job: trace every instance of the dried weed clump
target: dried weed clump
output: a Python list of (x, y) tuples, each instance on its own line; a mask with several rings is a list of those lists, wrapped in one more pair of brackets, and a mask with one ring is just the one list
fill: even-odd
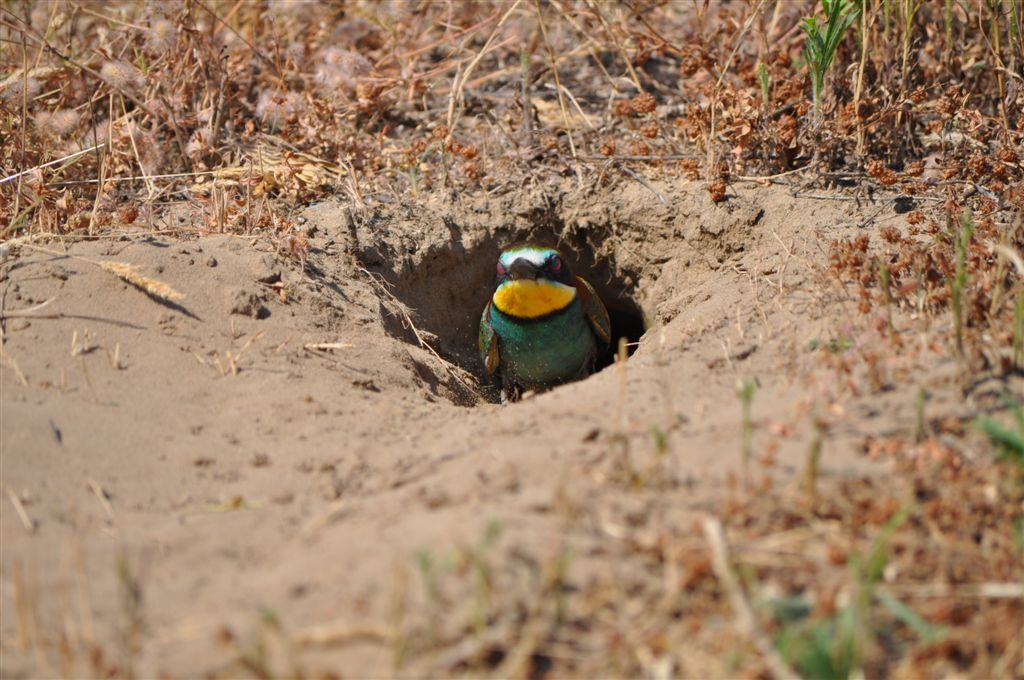
[[(943, 443), (939, 433), (918, 443), (897, 437), (865, 438), (864, 454), (889, 464), (893, 475), (847, 475), (821, 480), (814, 495), (767, 477), (733, 487), (728, 496), (708, 509), (717, 515), (676, 517), (690, 492), (671, 474), (610, 474), (594, 481), (582, 474), (550, 509), (565, 518), (561, 545), (544, 553), (502, 535), (501, 526), (493, 522), (476, 544), (424, 548), (402, 573), (392, 637), (396, 670), (413, 675), (592, 676), (610, 672), (628, 678), (668, 672), (686, 677), (872, 677), (961, 674), (973, 677), (1005, 677), (1015, 673), (1023, 659), (1016, 622), (1024, 615), (1019, 508), (1024, 499), (1024, 469), (1012, 461), (978, 460)], [(631, 488), (628, 498), (602, 492), (616, 486)], [(775, 465), (761, 459), (758, 476)]]
[(736, 541), (747, 548), (737, 561), (748, 561), (752, 596), (763, 602), (762, 624), (787, 662), (804, 677), (845, 677), (859, 671), (871, 676), (965, 673), (982, 678), (1014, 674), (1022, 660), (1015, 627), (1005, 625), (1024, 616), (1021, 586), (1019, 505), (1024, 500), (1021, 468), (1014, 464), (972, 460), (934, 438), (917, 444), (902, 439), (867, 439), (864, 444), (867, 455), (890, 461), (898, 474), (888, 477), (847, 477), (832, 485), (811, 504), (787, 502), (788, 491), (781, 489), (735, 499), (726, 523)]
[[(876, 319), (896, 350), (916, 351), (916, 338), (924, 337), (947, 344), (963, 362), (965, 386), (985, 375), (1004, 380), (1024, 369), (1012, 349), (1020, 343), (1019, 307), (1024, 296), (1024, 265), (1019, 254), (1024, 251), (1024, 221), (1018, 212), (1010, 223), (992, 200), (983, 199), (980, 203), (988, 212), (970, 213), (951, 199), (930, 221), (918, 210), (907, 212), (904, 230), (888, 224), (878, 230), (876, 241), (868, 234), (831, 243), (830, 270), (842, 285), (853, 284), (860, 313)], [(895, 325), (892, 320), (894, 310), (905, 314)]]
[[(805, 174), (794, 182), (895, 188), (909, 195), (952, 186), (960, 201), (970, 189), (1011, 206), (1024, 190), (1021, 65), (1020, 0), (983, 3), (891, 3), (884, 0), (829, 4), (837, 32), (811, 2), (621, 4), (604, 7), (585, 2), (464, 6), (355, 3), (344, 8), (290, 3), (118, 2), (95, 8), (61, 0), (51, 3), (14, 2), (0, 10), (2, 78), (0, 90), (3, 237), (33, 232), (97, 233), (118, 223), (117, 213), (129, 202), (151, 222), (187, 203), (207, 213), (202, 222), (219, 229), (253, 230), (257, 205), (278, 231), (290, 228), (287, 216), (299, 203), (330, 193), (346, 193), (357, 206), (445, 184), (504, 190), (539, 174), (637, 173), (707, 180), (712, 199), (724, 200), (722, 185), (737, 178)], [(828, 53), (808, 68), (808, 28), (817, 27)], [(227, 223), (212, 218), (225, 198), (246, 210)], [(477, 153), (453, 166), (448, 136)], [(415, 148), (441, 125), (450, 131), (442, 143)]]

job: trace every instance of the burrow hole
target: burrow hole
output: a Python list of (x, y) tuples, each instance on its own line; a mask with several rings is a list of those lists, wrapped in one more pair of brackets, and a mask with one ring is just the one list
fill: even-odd
[[(516, 243), (527, 241), (557, 247), (566, 257), (575, 274), (582, 276), (594, 286), (609, 312), (613, 336), (609, 348), (598, 360), (598, 371), (612, 364), (621, 338), (625, 338), (631, 355), (647, 327), (644, 312), (636, 299), (641, 263), (626, 263), (598, 254), (615, 250), (605, 247), (610, 231), (592, 226), (585, 231), (566, 231), (558, 221), (545, 220), (530, 230), (499, 227), (469, 248), (455, 240), (442, 244), (427, 244), (424, 256), (414, 270), (403, 275), (382, 271), (392, 286), (392, 293), (410, 308), (414, 322), (444, 358), (478, 377), (487, 397), (497, 400), (498, 390), (485, 378), (477, 348), (477, 337), (482, 310), (493, 292), (495, 283), (495, 265), (502, 250)], [(418, 340), (399, 318), (385, 314), (386, 329), (393, 335), (413, 344)]]

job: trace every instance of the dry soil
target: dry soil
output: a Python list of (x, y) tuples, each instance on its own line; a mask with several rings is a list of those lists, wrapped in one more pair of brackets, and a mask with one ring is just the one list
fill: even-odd
[[(826, 273), (830, 241), (888, 224), (905, 231), (904, 206), (892, 197), (817, 196), (786, 187), (736, 183), (721, 204), (696, 184), (630, 181), (593, 189), (567, 181), (502, 195), (432, 194), (411, 202), (360, 210), (330, 201), (308, 207), (300, 219), (311, 246), (303, 262), (258, 237), (211, 235), (193, 240), (126, 227), (101, 240), (40, 241), (6, 251), (0, 276), (6, 320), (0, 403), (3, 507), (0, 675), (85, 674), (99, 662), (151, 678), (331, 670), (350, 677), (451, 671), (460, 626), (480, 608), (480, 587), (441, 594), (430, 589), (432, 579), (482, 579), (499, 599), (533, 591), (555, 563), (576, 594), (609, 578), (628, 585), (664, 577), (635, 568), (622, 545), (642, 541), (650, 516), (684, 534), (700, 532), (693, 520), (715, 510), (744, 473), (741, 380), (753, 380), (751, 453), (774, 458), (773, 473), (782, 482), (799, 478), (821, 413), (831, 420), (822, 463), (823, 475), (886, 472), (860, 453), (864, 436), (913, 432), (916, 410), (911, 386), (854, 394), (822, 357), (822, 346), (849, 352), (877, 340), (878, 331), (858, 315), (856, 298)], [(501, 247), (525, 239), (556, 243), (613, 308), (622, 335), (640, 342), (631, 358), (581, 381), (503, 408), (480, 378), (474, 335)], [(929, 394), (928, 414), (955, 413), (961, 405), (953, 361), (928, 352), (922, 329), (922, 352), (885, 371), (914, 371)], [(186, 296), (174, 304), (161, 301), (95, 265), (101, 261), (125, 262)], [(684, 672), (722, 671), (722, 657), (696, 639)], [(425, 635), (436, 635), (435, 655), (416, 654), (423, 640), (398, 640)]]

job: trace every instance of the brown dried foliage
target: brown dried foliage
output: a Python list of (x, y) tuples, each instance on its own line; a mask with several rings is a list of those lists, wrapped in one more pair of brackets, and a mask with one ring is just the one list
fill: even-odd
[[(461, 47), (495, 29), (504, 9), (484, 4), (450, 14), (442, 5), (356, 4), (338, 16), (329, 6), (178, 1), (165, 3), (114, 3), (103, 13), (78, 11), (74, 3), (57, 2), (46, 11), (16, 2), (4, 9), (0, 31), (7, 47), (0, 57), (6, 78), (0, 85), (0, 132), (4, 137), (0, 166), (21, 172), (100, 144), (105, 146), (1, 184), (6, 237), (34, 230), (68, 232), (116, 223), (120, 203), (147, 203), (157, 215), (184, 197), (212, 211), (212, 194), (191, 173), (230, 172), (227, 184), (238, 196), (257, 188), (267, 196), (266, 209), (282, 216), (296, 203), (355, 188), (361, 197), (402, 188), (422, 190), (442, 181), (494, 186), (508, 176), (491, 169), (515, 164), (524, 153), (508, 141), (541, 140), (547, 152), (541, 160), (562, 167), (570, 145), (548, 142), (565, 124), (550, 69), (533, 59), (531, 96), (549, 104), (524, 136), (521, 72), (501, 66), (519, 60), (517, 35), (537, 33), (536, 8), (518, 13), (499, 28), (494, 47), (482, 55), (465, 90), (453, 94), (451, 84), (468, 62)], [(595, 126), (574, 126), (572, 147), (609, 157), (612, 149), (646, 149), (641, 156), (673, 155), (687, 150), (727, 164), (728, 175), (773, 174), (813, 164), (820, 170), (849, 173), (864, 168), (876, 182), (915, 194), (948, 180), (968, 180), (1010, 195), (1024, 178), (1021, 160), (1023, 90), (1008, 76), (1023, 60), (1007, 17), (984, 5), (953, 12), (949, 44), (945, 44), (943, 3), (923, 3), (910, 24), (885, 20), (881, 0), (867, 1), (869, 43), (858, 93), (861, 58), (854, 29), (839, 46), (822, 126), (810, 125), (807, 72), (797, 67), (804, 40), (796, 25), (814, 3), (770, 3), (749, 23), (750, 5), (667, 3), (599, 14), (592, 4), (572, 2), (541, 8), (560, 56), (560, 85), (574, 95), (569, 117), (579, 105)], [(443, 147), (423, 148), (410, 164), (407, 145), (430, 129), (445, 140), (452, 134), (477, 153), (454, 175), (444, 170)], [(906, 39), (920, 51), (904, 68), (894, 68)], [(244, 229), (259, 221), (250, 216), (221, 228)], [(979, 24), (1000, 35), (974, 41)], [(486, 114), (508, 126), (474, 125)], [(699, 175), (724, 176), (719, 168), (700, 167)], [(632, 92), (615, 77), (638, 81)], [(300, 155), (285, 163), (280, 158), (286, 150)], [(768, 87), (762, 91), (759, 69), (764, 68)]]

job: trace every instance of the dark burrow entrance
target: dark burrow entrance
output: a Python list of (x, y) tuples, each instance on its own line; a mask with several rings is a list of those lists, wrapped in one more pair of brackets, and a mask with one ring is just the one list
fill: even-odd
[[(546, 219), (528, 229), (501, 227), (471, 234), (469, 228), (446, 223), (446, 238), (434, 241), (420, 231), (421, 242), (411, 245), (400, 224), (384, 226), (383, 220), (374, 225), (374, 244), (363, 243), (358, 251), (364, 266), (383, 275), (391, 286), (391, 292), (406, 306), (421, 336), (447, 360), (474, 375), (487, 399), (498, 400), (498, 389), (485, 375), (477, 349), (478, 329), (482, 310), (494, 291), (496, 263), (502, 250), (517, 243), (528, 242), (557, 247), (563, 254), (574, 272), (592, 284), (608, 310), (612, 327), (612, 342), (597, 362), (598, 371), (612, 364), (621, 338), (625, 339), (629, 355), (634, 352), (647, 327), (645, 313), (637, 300), (639, 296), (638, 284), (643, 263), (622, 260), (615, 255), (612, 231), (592, 225), (585, 230), (567, 229), (558, 220)], [(382, 304), (385, 327), (389, 333), (413, 344), (420, 342), (402, 318)]]
[(625, 339), (628, 354), (632, 355), (647, 328), (642, 311), (631, 298), (625, 297), (621, 291), (616, 293), (614, 286), (608, 285), (597, 287), (599, 295), (605, 303), (611, 321), (612, 335), (610, 346), (597, 360), (597, 370), (613, 364), (621, 339)]

